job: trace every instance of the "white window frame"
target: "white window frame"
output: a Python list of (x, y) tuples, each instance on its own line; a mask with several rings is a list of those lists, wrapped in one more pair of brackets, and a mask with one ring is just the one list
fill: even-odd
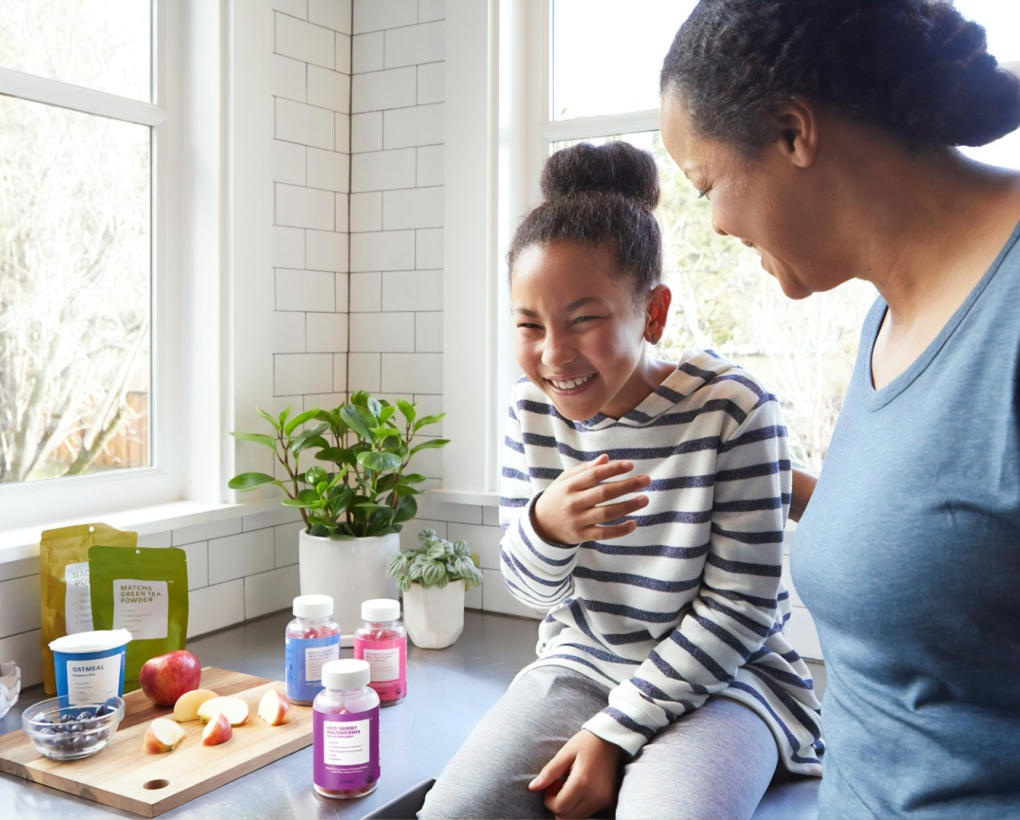
[(444, 328), (443, 365), (444, 427), (451, 442), (443, 451), (443, 489), (433, 492), (444, 501), (496, 505), (504, 422), (511, 386), (519, 371), (513, 359), (505, 253), (520, 218), (540, 201), (539, 176), (552, 142), (601, 135), (659, 129), (659, 110), (556, 121), (550, 117), (551, 82), (547, 57), (552, 36), (548, 0), (485, 0), (446, 0), (447, 45), (446, 75), (456, 79), (456, 94), (447, 95), (446, 108), (444, 251)]
[(180, 20), (178, 3), (154, 2), (152, 20), (154, 102), (145, 102), (0, 67), (0, 92), (14, 97), (147, 126), (152, 129), (151, 152), (151, 342), (150, 422), (152, 426), (152, 466), (120, 469), (98, 474), (0, 485), (0, 530), (31, 526), (37, 522), (88, 516), (95, 511), (149, 505), (181, 496), (183, 460), (180, 447), (176, 446), (179, 386), (179, 327), (180, 303), (176, 278), (180, 230), (177, 212), (179, 167), (179, 84)]

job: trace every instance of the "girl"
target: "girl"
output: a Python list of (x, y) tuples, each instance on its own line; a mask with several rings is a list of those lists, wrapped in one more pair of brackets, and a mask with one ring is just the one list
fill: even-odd
[(1020, 83), (987, 52), (984, 31), (945, 2), (913, 0), (702, 0), (677, 35), (662, 72), (662, 135), (670, 154), (711, 204), (714, 227), (760, 250), (763, 267), (793, 299), (860, 277), (873, 283), (880, 294), (864, 322), (858, 358), (817, 487), (794, 494), (810, 499), (790, 551), (793, 578), (818, 627), (828, 675), (824, 706), (827, 750), (819, 795), (820, 817), (1020, 817), (1020, 594), (1020, 321), (1020, 173), (969, 160), (956, 145), (984, 145), (1020, 125)]
[(822, 747), (810, 672), (782, 635), (790, 604), (780, 579), (783, 531), (790, 490), (790, 462), (778, 402), (747, 373), (709, 352), (691, 351), (678, 362), (659, 361), (645, 343), (657, 343), (667, 320), (671, 293), (661, 282), (660, 232), (652, 212), (660, 195), (652, 157), (618, 141), (599, 147), (581, 143), (551, 156), (542, 175), (545, 202), (523, 219), (508, 254), (518, 362), (526, 375), (515, 387), (505, 444), (501, 499), (503, 575), (517, 599), (548, 612), (539, 629), (538, 659), (522, 672), (449, 763), (429, 795), (421, 815), (460, 817), (588, 816), (615, 804), (618, 817), (750, 817), (779, 765), (792, 772), (817, 775)]

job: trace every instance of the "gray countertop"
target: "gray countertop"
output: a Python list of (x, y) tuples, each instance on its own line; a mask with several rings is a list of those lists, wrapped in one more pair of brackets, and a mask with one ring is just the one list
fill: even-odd
[[(489, 706), (499, 697), (518, 670), (533, 659), (538, 627), (535, 621), (476, 611), (465, 612), (465, 630), (455, 645), (443, 650), (422, 650), (409, 645), (407, 674), (408, 694), (403, 702), (381, 710), (380, 784), (374, 793), (356, 801), (330, 800), (316, 795), (312, 787), (312, 750), (309, 746), (163, 814), (162, 818), (227, 818), (239, 820), (262, 818), (360, 818), (422, 781), (436, 776)], [(284, 677), (284, 627), (292, 616), (286, 610), (191, 641), (188, 647), (202, 663), (278, 680)], [(0, 772), (0, 818), (59, 818), (138, 817), (132, 813), (108, 807)], [(19, 729), (22, 709), (45, 697), (41, 685), (24, 689), (17, 704), (0, 722), (0, 734)]]

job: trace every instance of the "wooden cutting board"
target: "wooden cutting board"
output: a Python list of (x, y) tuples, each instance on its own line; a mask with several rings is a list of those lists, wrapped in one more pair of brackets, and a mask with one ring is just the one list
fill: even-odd
[(201, 686), (223, 695), (236, 695), (248, 702), (252, 714), (248, 723), (234, 728), (233, 738), (222, 744), (205, 748), (200, 741), (202, 725), (198, 720), (182, 723), (187, 735), (175, 750), (157, 755), (143, 752), (143, 737), (151, 719), (172, 714), (172, 709), (151, 704), (140, 690), (125, 694), (125, 717), (107, 746), (91, 757), (62, 763), (40, 755), (22, 729), (0, 736), (0, 770), (100, 803), (151, 818), (302, 748), (312, 744), (312, 707), (294, 705), (294, 720), (282, 726), (270, 726), (255, 714), (260, 697), (269, 687), (285, 692), (284, 683), (208, 666), (202, 670)]

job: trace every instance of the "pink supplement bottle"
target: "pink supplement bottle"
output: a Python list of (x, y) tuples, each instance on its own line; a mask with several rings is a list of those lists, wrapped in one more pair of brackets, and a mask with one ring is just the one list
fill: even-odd
[(380, 773), (379, 758), (379, 696), (369, 686), (370, 668), (367, 662), (354, 659), (328, 661), (322, 668), (322, 681), (325, 687), (315, 698), (313, 704), (313, 785), (316, 792), (324, 797), (340, 799), (358, 798), (368, 794), (377, 787)]
[(382, 706), (389, 706), (398, 703), (406, 696), (406, 633), (400, 621), (400, 603), (392, 599), (371, 599), (362, 602), (361, 613), (364, 622), (354, 635), (354, 657), (368, 662), (371, 669), (370, 686), (378, 693)]

